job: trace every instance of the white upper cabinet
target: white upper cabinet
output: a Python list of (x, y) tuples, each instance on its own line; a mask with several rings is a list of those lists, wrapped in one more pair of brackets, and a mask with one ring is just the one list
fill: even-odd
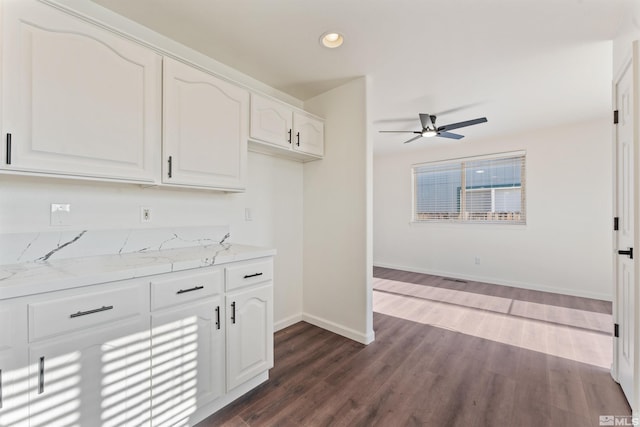
[(290, 106), (256, 94), (251, 94), (250, 138), (260, 144), (265, 142), (278, 148), (270, 150), (266, 144), (260, 145), (252, 144), (254, 151), (267, 151), (273, 154), (277, 154), (301, 160), (316, 160), (324, 155), (324, 125), (322, 121), (305, 113), (295, 110)]
[(205, 187), (227, 190), (243, 190), (245, 186), (247, 151), (247, 139), (249, 100), (249, 93), (244, 89), (217, 78), (212, 75), (195, 68), (166, 57), (164, 61), (163, 168), (163, 183)]
[(324, 152), (324, 126), (323, 122), (315, 118), (305, 114), (294, 112), (293, 115), (293, 120), (294, 126), (293, 133), (295, 137), (295, 140), (293, 145), (295, 150), (318, 156), (323, 156)]
[(255, 94), (251, 94), (251, 107), (250, 136), (253, 138), (288, 148), (292, 143), (293, 121), (292, 111), (290, 107)]
[(157, 167), (161, 126), (161, 56), (144, 47), (43, 4), (35, 2), (12, 1), (3, 3), (2, 41), (2, 115), (3, 145), (0, 168), (16, 171), (45, 173), (147, 182), (153, 181)]

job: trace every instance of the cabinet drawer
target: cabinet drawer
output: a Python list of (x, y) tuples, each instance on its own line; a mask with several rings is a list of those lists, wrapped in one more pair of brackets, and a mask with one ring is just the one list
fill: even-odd
[(273, 276), (273, 264), (271, 259), (258, 262), (251, 262), (244, 264), (230, 266), (225, 268), (226, 276), (226, 290), (228, 291), (255, 284), (272, 280)]
[(210, 296), (222, 293), (222, 288), (223, 278), (221, 269), (211, 269), (207, 271), (183, 272), (170, 274), (159, 277), (151, 281), (151, 306), (152, 310), (158, 309), (201, 299)]
[(135, 284), (130, 284), (126, 286), (119, 286), (115, 284), (102, 286), (100, 291), (90, 290), (81, 294), (63, 297), (41, 302), (36, 302), (28, 304), (29, 320), (29, 342), (70, 332), (84, 329), (132, 317), (148, 311), (148, 287), (147, 282), (139, 282)]

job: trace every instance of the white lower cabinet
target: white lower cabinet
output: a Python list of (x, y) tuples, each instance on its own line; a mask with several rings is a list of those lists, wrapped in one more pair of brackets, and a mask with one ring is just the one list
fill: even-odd
[[(224, 309), (222, 291), (222, 276), (219, 270), (198, 273), (179, 273), (171, 274), (152, 282), (152, 300), (167, 305), (173, 303), (173, 307), (152, 312), (151, 330), (152, 378), (152, 426), (176, 426), (190, 416), (199, 408), (221, 397), (225, 392), (225, 348)], [(204, 299), (197, 297), (204, 294)]]
[(0, 325), (12, 325), (0, 328), (0, 427), (101, 426), (105, 427), (194, 425), (267, 379), (268, 370), (273, 366), (273, 331), (272, 258), (261, 259), (195, 269), (30, 296), (0, 302)]
[(137, 279), (29, 297), (25, 300), (25, 312), (29, 318), (28, 377), (29, 427), (71, 426), (150, 426), (150, 359), (149, 302), (148, 281)]
[(27, 328), (27, 319), (25, 315), (24, 306), (17, 304), (9, 304), (5, 306), (0, 305), (0, 427), (24, 427), (29, 425), (28, 412), (28, 379)]
[(273, 367), (273, 304), (272, 287), (270, 283), (262, 286), (252, 287), (234, 292), (227, 295), (227, 310), (230, 310), (230, 316), (227, 325), (227, 389), (231, 390), (255, 376)]
[(71, 426), (148, 426), (150, 422), (150, 357), (148, 319), (140, 318), (112, 326), (70, 335), (57, 339), (31, 345), (29, 349), (29, 426), (34, 427)]

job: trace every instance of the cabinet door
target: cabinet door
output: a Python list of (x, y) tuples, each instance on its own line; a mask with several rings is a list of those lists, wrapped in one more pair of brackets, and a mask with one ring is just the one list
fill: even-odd
[(152, 426), (172, 426), (190, 415), (197, 409), (223, 395), (225, 391), (225, 382), (224, 316), (221, 296), (195, 304), (185, 305), (178, 309), (165, 310), (152, 316)]
[(149, 317), (141, 316), (134, 320), (80, 334), (70, 334), (62, 338), (31, 345), (29, 349), (29, 407), (31, 427), (67, 426), (71, 425), (113, 427), (150, 425), (150, 356)]
[(3, 136), (1, 169), (139, 181), (153, 181), (159, 157), (159, 144), (161, 125), (161, 56), (137, 44), (38, 2), (3, 2), (2, 87), (2, 120)]
[(294, 149), (306, 153), (319, 156), (324, 156), (324, 125), (322, 121), (300, 113), (294, 112)]
[(293, 112), (289, 107), (259, 95), (251, 94), (250, 136), (254, 139), (267, 142), (287, 148), (291, 147), (293, 138), (292, 131), (292, 124)]
[(26, 305), (14, 305), (4, 302), (0, 302), (0, 427), (28, 427), (28, 361), (26, 341), (27, 337), (26, 333), (27, 328)]
[(0, 346), (0, 427), (24, 427), (28, 426), (28, 394), (26, 391), (28, 387), (27, 372), (27, 358), (26, 347), (22, 348), (23, 349), (14, 347), (6, 348)]
[(245, 187), (249, 95), (247, 91), (197, 69), (166, 57), (164, 63), (164, 85), (163, 182), (174, 184), (209, 187), (221, 189), (241, 190)]
[(236, 292), (227, 295), (227, 315), (229, 316), (227, 324), (227, 392), (259, 374), (273, 367), (273, 307), (272, 286), (268, 285)]

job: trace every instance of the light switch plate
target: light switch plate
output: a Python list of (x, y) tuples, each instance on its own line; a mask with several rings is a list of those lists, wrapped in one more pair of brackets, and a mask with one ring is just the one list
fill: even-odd
[(67, 203), (52, 203), (50, 213), (50, 225), (55, 226), (66, 226), (71, 225), (71, 205)]
[(151, 208), (147, 207), (141, 207), (140, 210), (140, 218), (141, 222), (145, 223), (147, 222), (151, 222), (152, 218), (151, 212)]

